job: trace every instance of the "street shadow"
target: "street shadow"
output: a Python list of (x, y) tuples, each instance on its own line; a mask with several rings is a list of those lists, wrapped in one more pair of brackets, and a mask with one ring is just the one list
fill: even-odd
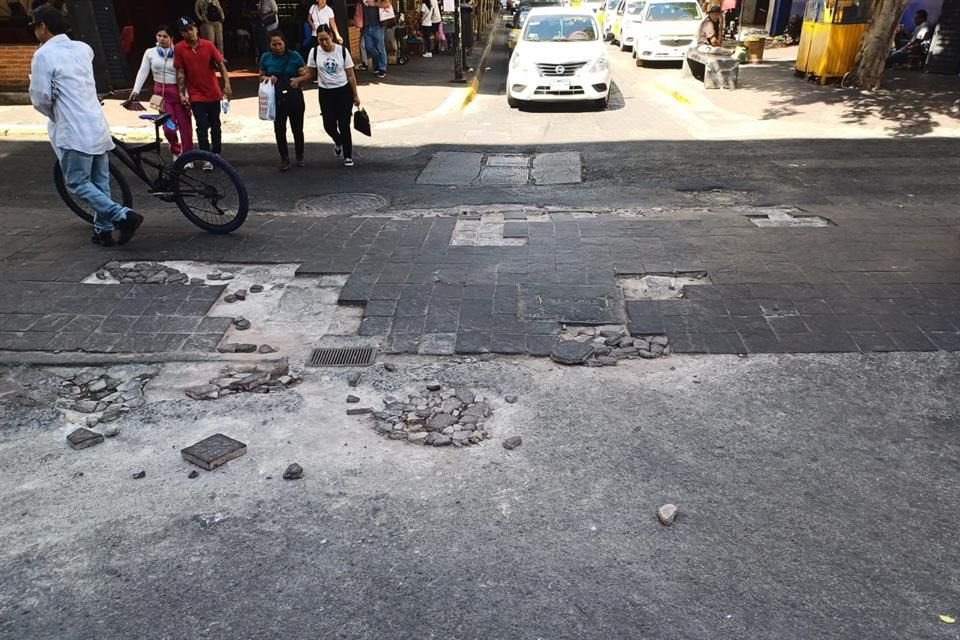
[(960, 120), (960, 88), (955, 75), (939, 75), (904, 69), (891, 69), (886, 72), (880, 89), (873, 91), (843, 88), (837, 84), (824, 85), (808, 81), (795, 73), (793, 61), (776, 61), (753, 67), (741, 67), (739, 92), (769, 94), (766, 100), (769, 105), (764, 109), (761, 120), (775, 120), (797, 115), (819, 106), (840, 107), (840, 122), (844, 124), (864, 124), (872, 120), (882, 120), (894, 136), (908, 138), (930, 134), (939, 127), (938, 115)]

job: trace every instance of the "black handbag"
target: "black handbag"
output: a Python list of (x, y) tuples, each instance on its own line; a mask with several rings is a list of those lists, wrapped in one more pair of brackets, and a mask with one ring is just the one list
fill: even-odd
[(365, 109), (360, 108), (354, 114), (353, 123), (354, 129), (367, 136), (372, 136), (370, 118), (365, 110)]

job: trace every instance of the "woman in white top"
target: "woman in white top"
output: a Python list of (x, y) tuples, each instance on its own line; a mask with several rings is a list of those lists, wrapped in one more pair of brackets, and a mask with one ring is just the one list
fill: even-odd
[(442, 28), (442, 17), (435, 0), (422, 0), (420, 10), (421, 15), (420, 30), (425, 44), (423, 57), (430, 58), (438, 49), (438, 42), (436, 39), (437, 30)]
[(192, 130), (192, 118), (190, 110), (181, 103), (173, 57), (174, 55), (173, 41), (169, 28), (162, 24), (156, 31), (156, 45), (145, 52), (129, 99), (136, 100), (149, 74), (153, 77), (154, 82), (153, 95), (162, 97), (163, 103), (159, 108), (161, 112), (170, 113), (177, 130), (172, 130), (168, 127), (162, 127), (174, 157), (193, 149)]
[(351, 118), (354, 104), (359, 107), (359, 100), (353, 62), (350, 54), (345, 47), (334, 42), (332, 30), (329, 26), (321, 24), (316, 33), (318, 45), (310, 51), (307, 62), (306, 73), (291, 81), (292, 86), (297, 87), (312, 80), (317, 80), (319, 85), (319, 100), (324, 128), (335, 144), (335, 152), (337, 156), (343, 155), (345, 167), (355, 166), (352, 156)]
[[(338, 44), (343, 44), (343, 39), (338, 30), (333, 9), (327, 4), (326, 0), (315, 0), (315, 2), (310, 8), (308, 14), (308, 21), (311, 27), (312, 33), (316, 33), (318, 29), (321, 25), (326, 25), (330, 27), (334, 41)], [(316, 39), (310, 46), (316, 46)]]

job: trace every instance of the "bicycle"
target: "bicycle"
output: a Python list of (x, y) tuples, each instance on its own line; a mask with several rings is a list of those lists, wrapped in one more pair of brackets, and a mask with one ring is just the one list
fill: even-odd
[[(130, 186), (121, 169), (113, 160), (114, 158), (147, 185), (149, 194), (165, 202), (174, 202), (186, 218), (198, 227), (215, 234), (227, 234), (239, 228), (247, 217), (249, 203), (246, 188), (236, 170), (222, 157), (206, 151), (192, 150), (184, 153), (171, 163), (165, 162), (162, 155), (161, 127), (171, 124), (172, 114), (164, 113), (157, 115), (140, 115), (141, 119), (153, 121), (155, 129), (155, 141), (145, 144), (131, 145), (113, 136), (115, 148), (111, 151), (110, 174), (121, 194), (123, 207), (132, 207), (133, 198)], [(85, 202), (76, 198), (67, 187), (59, 162), (55, 162), (53, 170), (56, 188), (61, 198), (73, 212), (88, 223), (93, 224), (94, 212)]]

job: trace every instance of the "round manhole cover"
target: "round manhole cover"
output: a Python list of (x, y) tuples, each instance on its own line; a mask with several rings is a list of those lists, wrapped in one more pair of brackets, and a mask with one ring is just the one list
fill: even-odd
[(686, 195), (699, 202), (711, 206), (717, 206), (730, 207), (754, 202), (758, 196), (754, 193), (749, 191), (717, 189), (711, 189), (686, 192)]
[(362, 193), (341, 193), (318, 196), (311, 196), (303, 198), (296, 203), (296, 212), (306, 215), (322, 217), (338, 215), (346, 215), (377, 211), (387, 206), (387, 200), (379, 195)]

